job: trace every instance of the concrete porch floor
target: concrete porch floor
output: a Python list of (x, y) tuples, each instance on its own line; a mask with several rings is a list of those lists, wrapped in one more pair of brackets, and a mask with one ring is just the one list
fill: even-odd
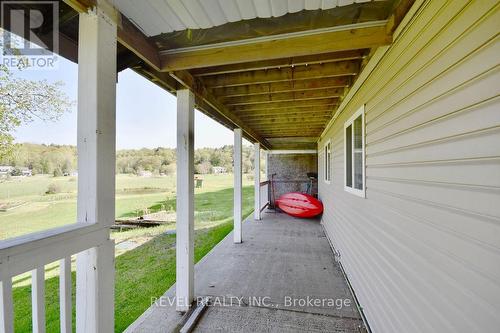
[[(195, 328), (195, 332), (364, 332), (363, 324), (352, 295), (334, 258), (327, 239), (318, 220), (306, 220), (293, 218), (287, 215), (265, 212), (261, 221), (254, 221), (251, 215), (243, 225), (243, 244), (234, 244), (232, 234), (219, 243), (209, 254), (195, 266), (195, 296), (211, 296), (213, 305), (206, 310)], [(176, 329), (181, 317), (175, 310), (175, 305), (170, 306), (168, 300), (173, 300), (175, 295), (175, 284), (165, 294), (163, 299), (151, 307), (126, 330), (126, 332), (170, 332)], [(316, 305), (307, 302), (308, 298), (312, 300), (318, 300)], [(337, 306), (331, 305), (335, 301)]]

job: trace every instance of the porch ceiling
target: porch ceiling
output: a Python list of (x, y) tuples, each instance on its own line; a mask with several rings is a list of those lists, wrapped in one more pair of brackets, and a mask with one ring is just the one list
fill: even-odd
[[(260, 142), (266, 149), (315, 149), (317, 139), (376, 47), (391, 43), (393, 32), (414, 0), (358, 1), (334, 1), (326, 7), (325, 2), (297, 0), (292, 2), (265, 0), (268, 12), (257, 6), (254, 13), (238, 12), (242, 20), (234, 13), (225, 13), (244, 3), (236, 0), (210, 1), (214, 8), (201, 1), (145, 0), (137, 4), (131, 1), (114, 0), (118, 13), (118, 70), (130, 68), (174, 94), (178, 89), (189, 88), (194, 92), (198, 109), (230, 129), (242, 128), (245, 137), (253, 142)], [(65, 42), (61, 44), (61, 54), (76, 62), (77, 28), (78, 17), (75, 13), (95, 4), (97, 0), (64, 0), (61, 12), (61, 35)], [(281, 2), (288, 3), (287, 8), (275, 9)], [(225, 20), (221, 20), (218, 9), (226, 14)], [(184, 22), (169, 27), (166, 22)], [(202, 5), (204, 13), (196, 12)], [(175, 14), (177, 19), (165, 20)], [(319, 10), (321, 2), (326, 8)]]

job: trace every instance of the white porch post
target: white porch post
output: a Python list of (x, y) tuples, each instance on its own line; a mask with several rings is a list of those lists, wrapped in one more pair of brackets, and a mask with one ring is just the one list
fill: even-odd
[(260, 142), (259, 144), (258, 142), (254, 144), (254, 218), (255, 220), (259, 220), (261, 219), (260, 206), (260, 201), (261, 203), (260, 196)]
[(176, 212), (177, 216), (176, 229), (176, 285), (177, 311), (187, 311), (189, 308), (194, 298), (194, 95), (189, 89), (177, 90), (177, 197)]
[(235, 128), (234, 131), (234, 164), (233, 168), (234, 176), (234, 232), (234, 243), (242, 243), (242, 132), (241, 128)]
[[(110, 17), (99, 8), (95, 8), (91, 11), (79, 15), (78, 80), (78, 123), (77, 130), (78, 170), (79, 174), (78, 181), (77, 222), (97, 224), (103, 227), (102, 232), (109, 237), (109, 226), (114, 223), (115, 211), (115, 131), (116, 63), (117, 33), (116, 18)], [(77, 254), (76, 295), (76, 331), (88, 333), (97, 332), (112, 332), (114, 328), (114, 242), (109, 240), (99, 246)]]

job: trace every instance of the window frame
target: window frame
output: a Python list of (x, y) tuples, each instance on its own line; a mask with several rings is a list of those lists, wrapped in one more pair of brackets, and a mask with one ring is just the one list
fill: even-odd
[[(343, 135), (344, 145), (344, 190), (348, 192), (363, 198), (366, 198), (366, 178), (365, 155), (366, 151), (365, 138), (365, 105), (362, 105), (344, 124), (344, 131)], [(354, 179), (355, 175), (354, 168), (354, 153), (355, 155), (354, 146), (354, 121), (361, 115), (361, 122), (362, 152), (362, 189), (356, 189), (354, 186)], [(347, 145), (346, 134), (348, 126), (352, 126), (351, 129), (351, 186), (347, 186)]]
[[(331, 155), (332, 157), (331, 148), (331, 138), (324, 143), (323, 150), (324, 159), (323, 163), (324, 170), (323, 175), (323, 179), (326, 184), (331, 184)], [(327, 175), (329, 176), (327, 179)], [(327, 167), (328, 164), (328, 169)]]

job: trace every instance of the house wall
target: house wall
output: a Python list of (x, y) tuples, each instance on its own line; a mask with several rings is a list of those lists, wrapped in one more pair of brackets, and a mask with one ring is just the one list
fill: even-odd
[[(271, 180), (271, 175), (275, 174), (273, 178), (275, 182), (274, 186), (275, 196), (276, 199), (283, 194), (297, 191), (301, 192), (305, 191), (309, 180), (307, 176), (308, 172), (317, 172), (318, 168), (317, 164), (318, 160), (316, 153), (288, 154), (277, 154), (269, 153), (267, 164), (268, 179)], [(316, 181), (313, 185), (313, 193), (317, 193), (317, 184)], [(272, 197), (270, 201), (274, 201)]]
[[(500, 21), (499, 3), (495, 0), (415, 1), (411, 18), (407, 17), (392, 46), (377, 51), (368, 67), (379, 61), (357, 92), (343, 102), (341, 112), (319, 142), (319, 194), (326, 206), (322, 222), (333, 245), (341, 253), (341, 261), (373, 332), (499, 332), (500, 321), (500, 99), (499, 41)], [(366, 115), (366, 199), (344, 191), (344, 122), (364, 104)], [(321, 180), (324, 173), (322, 148), (328, 138), (333, 142), (332, 181), (329, 185)]]

